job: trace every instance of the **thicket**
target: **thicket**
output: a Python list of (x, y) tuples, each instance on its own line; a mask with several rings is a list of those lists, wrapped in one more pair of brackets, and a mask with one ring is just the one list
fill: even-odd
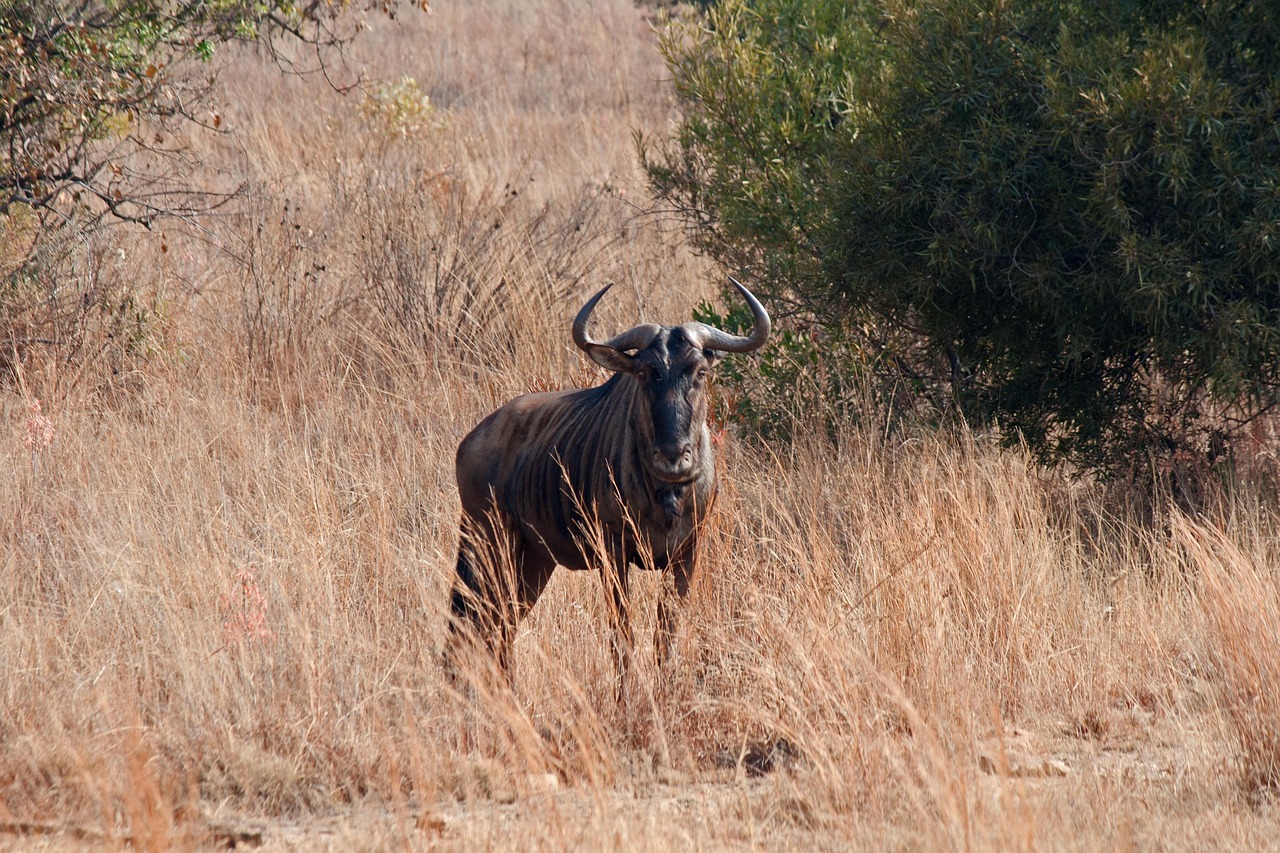
[[(1212, 468), (1256, 439), (1280, 391), (1280, 11), (1272, 3), (1223, 0), (1065, 3), (1054, 0), (725, 0), (703, 15), (667, 27), (662, 44), (685, 115), (671, 139), (640, 141), (653, 190), (690, 225), (699, 248), (753, 281), (801, 334), (820, 329), (823, 352), (838, 340), (846, 373), (875, 375), (976, 423), (993, 425), (1011, 442), (1025, 441), (1044, 462), (1070, 461), (1107, 474), (1142, 478)], [(758, 388), (757, 400), (779, 388)]]

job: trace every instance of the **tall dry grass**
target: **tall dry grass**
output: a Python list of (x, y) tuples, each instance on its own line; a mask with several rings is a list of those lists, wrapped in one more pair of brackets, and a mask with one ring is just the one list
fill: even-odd
[[(1225, 495), (1213, 517), (1146, 520), (1097, 488), (1044, 472), (980, 434), (879, 431), (872, 418), (837, 435), (766, 447), (729, 434), (721, 450), (722, 491), (672, 664), (661, 676), (642, 652), (637, 696), (618, 706), (599, 578), (560, 572), (516, 639), (514, 686), (448, 687), (438, 664), (459, 514), (451, 474), (455, 445), (478, 418), (518, 392), (600, 381), (567, 340), (572, 312), (602, 281), (618, 281), (600, 323), (685, 319), (721, 276), (648, 215), (630, 144), (632, 130), (663, 131), (673, 108), (642, 12), (625, 2), (435, 3), (435, 14), (371, 32), (364, 46), (373, 84), (413, 77), (432, 108), (389, 113), (364, 96), (337, 97), (317, 81), (283, 80), (250, 55), (235, 60), (220, 109), (235, 135), (204, 144), (207, 164), (248, 183), (246, 203), (196, 230), (113, 234), (84, 249), (80, 272), (128, 296), (122, 310), (89, 331), (94, 359), (30, 351), (0, 404), (0, 724), (0, 839), (167, 848), (238, 842), (284, 847), (648, 848), (1257, 849), (1274, 845), (1277, 708), (1276, 506), (1259, 492)], [(642, 575), (634, 582), (640, 650), (647, 653), (660, 579)]]

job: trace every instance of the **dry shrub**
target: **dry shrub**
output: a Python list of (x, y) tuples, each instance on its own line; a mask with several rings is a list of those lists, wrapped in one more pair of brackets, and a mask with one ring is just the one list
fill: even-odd
[[(520, 201), (518, 188), (474, 192), (457, 181), (444, 176), (419, 174), (382, 192), (362, 195), (377, 202), (355, 212), (362, 224), (358, 248), (360, 265), (369, 282), (371, 307), (403, 333), (404, 342), (434, 360), (509, 368), (538, 354), (522, 345), (538, 327), (529, 321), (567, 310), (571, 298), (599, 279), (598, 259), (620, 240), (604, 223), (609, 198), (598, 189), (585, 190), (555, 207), (532, 208)], [(556, 324), (546, 322), (543, 329), (549, 333)]]

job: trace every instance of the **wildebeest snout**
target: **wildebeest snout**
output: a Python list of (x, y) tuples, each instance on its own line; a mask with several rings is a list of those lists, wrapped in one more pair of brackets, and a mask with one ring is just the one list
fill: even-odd
[(688, 475), (693, 467), (693, 444), (691, 440), (685, 439), (680, 441), (656, 444), (653, 456), (653, 463), (655, 471), (664, 479), (680, 479)]

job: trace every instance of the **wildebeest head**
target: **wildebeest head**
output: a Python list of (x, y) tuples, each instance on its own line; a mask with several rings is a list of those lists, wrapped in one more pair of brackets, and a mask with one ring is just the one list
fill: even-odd
[(748, 353), (761, 347), (768, 338), (771, 326), (767, 311), (743, 285), (730, 278), (749, 305), (755, 320), (751, 335), (737, 336), (696, 321), (673, 327), (644, 323), (601, 343), (589, 338), (586, 327), (594, 307), (612, 285), (605, 286), (584, 305), (572, 324), (573, 342), (598, 364), (617, 373), (627, 374), (638, 382), (648, 403), (648, 418), (638, 417), (636, 426), (641, 437), (650, 444), (646, 462), (656, 477), (671, 484), (689, 481), (701, 472), (701, 438), (707, 414), (707, 383), (711, 367), (724, 352)]

